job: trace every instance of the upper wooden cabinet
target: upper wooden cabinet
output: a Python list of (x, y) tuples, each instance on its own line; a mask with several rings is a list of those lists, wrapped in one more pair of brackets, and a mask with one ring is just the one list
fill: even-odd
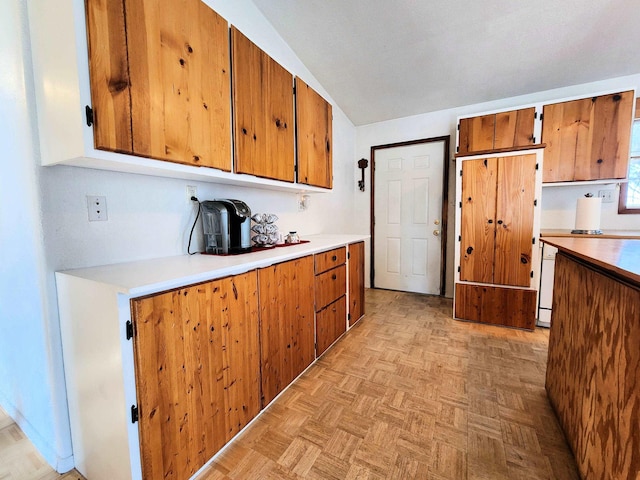
[(236, 172), (250, 174), (261, 177), (293, 182), (295, 177), (294, 146), (294, 135), (293, 76), (234, 27), (232, 27), (233, 102), (235, 150), (234, 155)]
[(327, 188), (332, 188), (333, 173), (332, 168), (332, 105), (300, 79), (296, 77), (295, 82), (297, 154), (298, 176), (298, 183)]
[(200, 0), (115, 0), (87, 0), (86, 7), (89, 49), (89, 60), (95, 148), (170, 161), (231, 171), (230, 95), (230, 68), (228, 26), (226, 21)]
[(257, 276), (255, 270), (248, 273), (133, 300), (131, 304), (134, 324), (134, 345), (136, 384), (139, 413), (140, 448), (143, 478), (187, 480), (260, 411), (260, 374), (258, 332)]
[(460, 119), (459, 126), (459, 137), (458, 154), (468, 154), (477, 152), (515, 147), (524, 147), (535, 143), (534, 133), (535, 107), (528, 108), (473, 117)]
[(543, 111), (542, 140), (545, 144), (543, 182), (562, 182), (625, 178), (627, 174), (631, 126), (633, 114), (634, 96), (633, 90), (605, 95), (546, 105)]
[(462, 167), (462, 188), (460, 260), (460, 280), (513, 286), (530, 287), (533, 268), (534, 209), (536, 168), (536, 154), (525, 155), (499, 158), (482, 158), (464, 161)]

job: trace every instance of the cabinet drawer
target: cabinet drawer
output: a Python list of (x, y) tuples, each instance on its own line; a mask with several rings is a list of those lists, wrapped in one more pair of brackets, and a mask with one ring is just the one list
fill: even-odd
[(346, 330), (346, 296), (344, 296), (331, 304), (326, 308), (316, 314), (316, 356), (319, 356), (341, 336)]
[(340, 297), (346, 294), (346, 265), (340, 265), (340, 266), (316, 276), (315, 283), (315, 301), (316, 311), (320, 310)]
[(326, 271), (338, 265), (344, 264), (346, 261), (346, 250), (345, 246), (340, 248), (336, 249), (314, 255), (315, 267), (315, 273), (318, 274)]

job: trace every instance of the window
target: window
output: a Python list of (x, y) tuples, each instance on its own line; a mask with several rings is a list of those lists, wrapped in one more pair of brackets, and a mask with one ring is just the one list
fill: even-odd
[(636, 101), (635, 120), (632, 127), (631, 152), (629, 162), (628, 183), (623, 183), (620, 191), (619, 206), (618, 213), (631, 213), (640, 214), (640, 97)]

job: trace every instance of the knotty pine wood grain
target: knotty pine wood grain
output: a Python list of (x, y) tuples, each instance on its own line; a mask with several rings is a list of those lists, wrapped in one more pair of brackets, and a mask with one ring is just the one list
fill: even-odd
[(455, 317), (459, 319), (531, 330), (535, 328), (537, 295), (535, 290), (509, 288), (480, 285), (474, 285), (458, 283), (456, 287), (455, 302)]
[(235, 141), (234, 160), (236, 173), (243, 173), (290, 182), (294, 182), (294, 123), (293, 76), (252, 42), (232, 25), (231, 30), (232, 41), (234, 136)]
[(631, 125), (634, 100), (633, 91), (597, 96), (593, 106), (591, 126), (592, 130), (590, 156), (587, 162), (576, 163), (575, 180), (585, 180), (607, 178), (627, 178)]
[(534, 144), (534, 136), (533, 138), (535, 115), (535, 107), (531, 107), (525, 109), (503, 112), (496, 114), (494, 143), (493, 146), (494, 149), (525, 146)]
[(266, 406), (295, 378), (315, 359), (314, 336), (314, 308), (313, 304), (314, 292), (313, 257), (307, 256), (302, 258), (278, 264), (258, 270), (260, 317), (261, 373), (262, 377), (262, 405)]
[(495, 242), (494, 269), (493, 283), (504, 285), (528, 287), (531, 281), (533, 246), (533, 224), (535, 192), (536, 154), (500, 158), (498, 164), (495, 227), (496, 231)]
[(543, 177), (543, 182), (554, 182), (588, 180), (606, 178), (624, 178), (626, 175), (633, 104), (633, 92), (622, 92), (620, 93), (545, 105), (543, 111), (542, 142), (546, 144)]
[(316, 311), (318, 311), (347, 293), (346, 265), (342, 264), (315, 277), (315, 305)]
[(320, 253), (314, 254), (314, 268), (315, 274), (319, 274), (346, 262), (347, 254), (347, 250), (344, 246), (339, 248)]
[(493, 271), (495, 244), (495, 223), (497, 191), (498, 159), (494, 158), (484, 158), (464, 161), (462, 167), (462, 202), (461, 217), (460, 268), (460, 280), (487, 283), (493, 283)]
[(132, 300), (136, 384), (140, 417), (139, 425), (143, 478), (188, 479), (200, 468), (229, 440), (258, 413), (260, 408), (257, 291), (257, 276), (254, 272), (205, 283), (139, 299)]
[(228, 27), (227, 21), (199, 0), (124, 0), (126, 11), (128, 58), (131, 81), (131, 99), (134, 154), (193, 165), (211, 167), (231, 171), (230, 94), (230, 65)]
[(494, 113), (487, 115), (460, 119), (459, 130), (459, 138), (458, 153), (463, 154), (485, 150), (490, 150), (494, 148), (495, 121), (496, 117)]
[(590, 98), (568, 102), (546, 105), (543, 109), (542, 141), (546, 144), (543, 169), (543, 182), (573, 181), (577, 162), (585, 162), (588, 155), (590, 139), (589, 138), (592, 102)]
[(133, 152), (133, 145), (131, 123), (131, 104), (124, 6), (123, 1), (99, 0), (86, 0), (86, 17), (88, 40), (91, 97), (94, 119), (94, 148), (119, 152)]
[(342, 295), (339, 299), (330, 304), (316, 314), (316, 355), (320, 357), (335, 341), (339, 337), (346, 331), (346, 323), (347, 319), (346, 310), (346, 296)]
[(556, 257), (552, 325), (550, 333), (546, 388), (577, 462), (582, 479), (640, 479), (640, 342), (640, 289), (624, 284), (560, 252)]
[(298, 174), (298, 183), (328, 188), (332, 188), (333, 175), (332, 164), (332, 105), (323, 98), (300, 78), (296, 77), (295, 82), (297, 156)]
[(365, 279), (364, 264), (365, 247), (364, 242), (351, 243), (348, 247), (348, 273), (349, 303), (348, 307), (349, 319), (349, 326), (353, 325), (364, 315), (365, 299)]

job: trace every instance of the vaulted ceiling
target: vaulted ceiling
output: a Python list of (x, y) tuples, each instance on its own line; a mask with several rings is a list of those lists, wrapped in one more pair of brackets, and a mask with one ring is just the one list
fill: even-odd
[(633, 0), (252, 0), (356, 126), (401, 117), (631, 74), (640, 73), (640, 2)]

